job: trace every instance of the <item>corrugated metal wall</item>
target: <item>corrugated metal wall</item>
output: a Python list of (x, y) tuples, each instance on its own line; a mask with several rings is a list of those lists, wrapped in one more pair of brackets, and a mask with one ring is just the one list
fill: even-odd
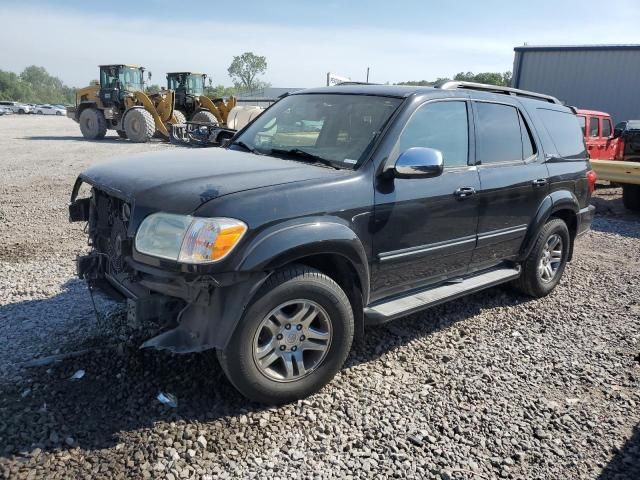
[(515, 53), (513, 83), (514, 87), (552, 95), (572, 106), (581, 108), (604, 111), (611, 114), (615, 122), (631, 119), (640, 119), (640, 46), (604, 47), (583, 48), (569, 47), (558, 48), (532, 47), (517, 47)]

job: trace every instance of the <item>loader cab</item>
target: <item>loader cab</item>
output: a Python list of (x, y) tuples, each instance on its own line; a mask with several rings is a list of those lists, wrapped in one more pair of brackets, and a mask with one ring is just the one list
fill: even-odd
[(100, 98), (104, 106), (116, 105), (121, 103), (127, 93), (139, 91), (144, 91), (144, 68), (136, 65), (100, 65)]
[(197, 107), (197, 98), (204, 94), (206, 74), (190, 72), (175, 72), (167, 74), (167, 89), (175, 91), (175, 106), (188, 117), (193, 114)]

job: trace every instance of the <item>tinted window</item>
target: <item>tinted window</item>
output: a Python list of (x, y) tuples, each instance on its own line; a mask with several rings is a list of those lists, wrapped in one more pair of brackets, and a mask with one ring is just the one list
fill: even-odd
[(574, 158), (579, 159), (585, 158), (586, 154), (583, 134), (582, 136), (577, 117), (572, 113), (543, 109), (538, 109), (537, 111), (540, 118), (555, 145), (558, 154), (562, 157), (568, 159)]
[(519, 113), (515, 107), (500, 104), (482, 103), (476, 103), (478, 116), (478, 121), (476, 127), (476, 143), (477, 159), (482, 163), (488, 163), (519, 160), (523, 160), (523, 149)]
[(592, 117), (590, 118), (589, 127), (589, 135), (592, 137), (598, 137), (599, 127), (599, 121), (598, 117)]
[(577, 117), (582, 130), (584, 136), (586, 133), (586, 117), (582, 116), (579, 116)]
[(603, 119), (602, 128), (602, 137), (607, 137), (611, 136), (611, 121), (608, 119)]
[(400, 137), (400, 153), (412, 147), (423, 147), (436, 149), (442, 151), (445, 166), (460, 166), (467, 165), (468, 155), (468, 118), (466, 102), (458, 101), (447, 101), (427, 104), (419, 108), (412, 116), (405, 127)]

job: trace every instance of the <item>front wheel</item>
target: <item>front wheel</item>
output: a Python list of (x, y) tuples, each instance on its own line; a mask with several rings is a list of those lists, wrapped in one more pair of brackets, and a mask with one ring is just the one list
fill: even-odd
[(522, 275), (514, 282), (516, 287), (524, 293), (537, 298), (548, 295), (557, 285), (564, 271), (568, 257), (571, 239), (569, 231), (565, 222), (557, 218), (551, 218), (542, 228), (539, 232), (532, 251), (522, 265)]
[(129, 139), (131, 141), (137, 143), (146, 143), (152, 138), (156, 130), (153, 116), (146, 110), (142, 108), (134, 108), (126, 112), (124, 120), (124, 131)]
[(275, 273), (270, 277), (249, 306), (226, 348), (217, 352), (220, 363), (227, 377), (240, 392), (251, 400), (271, 404), (280, 404), (303, 398), (318, 391), (332, 379), (342, 366), (351, 347), (354, 333), (353, 311), (344, 291), (329, 277), (317, 270), (304, 266), (292, 266)]

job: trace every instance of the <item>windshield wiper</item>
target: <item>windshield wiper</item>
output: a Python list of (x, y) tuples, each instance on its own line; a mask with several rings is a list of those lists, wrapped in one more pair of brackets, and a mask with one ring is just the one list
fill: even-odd
[(302, 159), (306, 159), (318, 163), (329, 166), (336, 169), (341, 169), (337, 166), (333, 162), (320, 156), (314, 154), (297, 148), (292, 149), (273, 149), (269, 151), (269, 154), (281, 155), (285, 155)]

